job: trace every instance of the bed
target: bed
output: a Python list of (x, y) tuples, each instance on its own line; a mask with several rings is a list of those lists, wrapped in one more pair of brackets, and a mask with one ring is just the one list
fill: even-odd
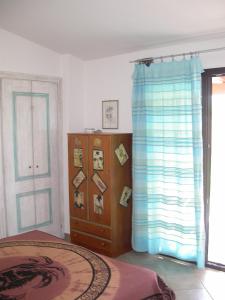
[(93, 299), (106, 300), (112, 299), (119, 300), (138, 300), (142, 299), (161, 300), (171, 300), (175, 299), (174, 293), (155, 272), (145, 268), (121, 262), (115, 259), (100, 255), (80, 246), (72, 244), (43, 232), (35, 230), (31, 232), (22, 234), (16, 236), (5, 238), (0, 240), (0, 300), (48, 300), (52, 299), (63, 300), (69, 300), (80, 299), (89, 300)]

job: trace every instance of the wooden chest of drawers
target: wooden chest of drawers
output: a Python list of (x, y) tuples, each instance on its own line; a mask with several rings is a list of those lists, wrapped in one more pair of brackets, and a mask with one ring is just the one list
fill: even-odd
[[(131, 189), (132, 180), (131, 171), (131, 134), (68, 134), (69, 162), (69, 182), (70, 204), (70, 216), (71, 242), (78, 244), (105, 255), (112, 256), (116, 256), (131, 250), (131, 220), (132, 202), (130, 197), (128, 202), (121, 202), (122, 196), (126, 193), (126, 188)], [(125, 149), (125, 156), (124, 160), (118, 156), (121, 149)]]

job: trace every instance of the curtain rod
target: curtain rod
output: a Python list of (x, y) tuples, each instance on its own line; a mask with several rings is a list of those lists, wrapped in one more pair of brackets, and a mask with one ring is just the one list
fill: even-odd
[(132, 61), (129, 62), (132, 63), (146, 63), (146, 62), (150, 63), (157, 59), (161, 59), (162, 60), (166, 58), (170, 58), (174, 59), (176, 57), (190, 55), (190, 56), (195, 55), (197, 55), (201, 53), (204, 53), (216, 51), (225, 50), (225, 47), (219, 47), (221, 48), (216, 48), (212, 49), (202, 50), (194, 51), (183, 53), (174, 54), (162, 56), (154, 57), (143, 58)]

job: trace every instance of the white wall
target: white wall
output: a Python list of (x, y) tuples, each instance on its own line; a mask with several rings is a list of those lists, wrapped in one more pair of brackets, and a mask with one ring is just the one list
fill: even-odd
[(60, 55), (57, 53), (46, 48), (42, 47), (23, 38), (16, 35), (0, 29), (0, 71), (7, 71), (25, 73), (39, 75), (60, 76), (60, 72), (59, 63)]
[(85, 127), (101, 129), (102, 125), (102, 121), (101, 117), (102, 113), (102, 100), (119, 100), (119, 132), (131, 132), (131, 100), (130, 96), (132, 85), (131, 79), (132, 69), (132, 65), (127, 62), (129, 62), (128, 55), (123, 55), (104, 59), (91, 61), (85, 64)]
[(63, 205), (64, 228), (65, 232), (69, 232), (69, 214), (68, 181), (67, 138), (67, 133), (73, 131), (79, 131), (84, 128), (83, 88), (83, 62), (69, 55), (62, 55), (36, 44), (14, 34), (0, 29), (0, 71), (7, 71), (21, 73), (58, 77), (62, 77), (62, 102), (60, 115), (61, 115), (63, 121), (62, 136), (63, 141), (61, 150), (62, 154), (61, 156), (63, 161), (61, 178), (63, 182), (63, 195), (65, 200), (62, 199)]
[(64, 202), (64, 233), (70, 233), (69, 224), (69, 209), (68, 176), (68, 153), (67, 132), (74, 132), (83, 131), (84, 125), (84, 103), (83, 99), (84, 95), (83, 80), (83, 62), (80, 60), (70, 55), (62, 55), (60, 61), (60, 69), (63, 80), (62, 84), (63, 96), (63, 137), (63, 150), (62, 148), (63, 156), (63, 193), (65, 201)]
[[(90, 61), (85, 64), (85, 127), (101, 128), (101, 101), (109, 99), (119, 99), (119, 132), (132, 132), (131, 104), (132, 86), (132, 75), (134, 65), (128, 62), (136, 59), (146, 57), (166, 55), (206, 49), (220, 47), (225, 47), (225, 38), (223, 39), (218, 39), (202, 42), (196, 42), (158, 48), (147, 50), (101, 59)], [(200, 56), (204, 68), (225, 67), (225, 51), (219, 51), (202, 54)]]

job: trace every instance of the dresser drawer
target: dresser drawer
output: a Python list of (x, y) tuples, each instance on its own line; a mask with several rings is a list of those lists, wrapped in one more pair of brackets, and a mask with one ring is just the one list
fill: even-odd
[(87, 248), (93, 251), (106, 255), (111, 256), (112, 251), (112, 243), (109, 241), (107, 241), (81, 233), (80, 232), (72, 231), (71, 234), (71, 242), (82, 246)]
[(111, 229), (100, 225), (96, 225), (91, 223), (89, 223), (75, 219), (70, 218), (71, 228), (71, 230), (76, 230), (91, 234), (96, 236), (101, 237), (106, 239), (111, 240)]

